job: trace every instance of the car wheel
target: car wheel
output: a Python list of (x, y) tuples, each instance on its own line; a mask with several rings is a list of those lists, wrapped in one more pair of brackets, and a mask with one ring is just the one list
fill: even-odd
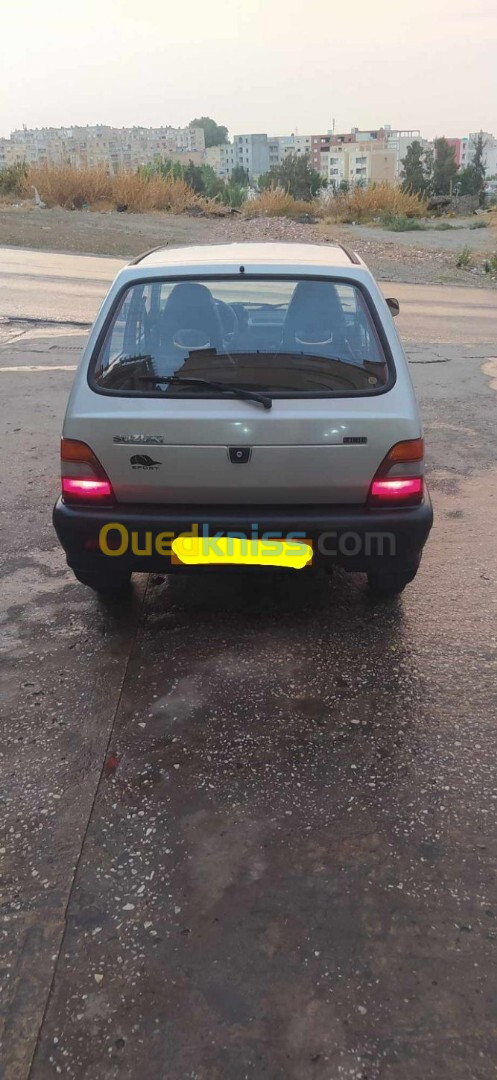
[(91, 588), (99, 594), (108, 596), (117, 595), (123, 592), (129, 587), (131, 579), (131, 572), (129, 571), (116, 575), (109, 574), (105, 575), (100, 572), (83, 571), (73, 570), (75, 576), (79, 582)]
[(370, 593), (377, 598), (384, 598), (393, 597), (401, 593), (405, 588), (414, 578), (417, 572), (417, 567), (408, 567), (410, 568), (391, 570), (377, 570), (369, 572), (367, 576), (369, 589)]

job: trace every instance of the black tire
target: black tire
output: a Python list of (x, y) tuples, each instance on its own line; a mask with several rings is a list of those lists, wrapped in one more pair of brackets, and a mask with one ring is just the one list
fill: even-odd
[(109, 574), (105, 575), (101, 572), (81, 571), (73, 569), (73, 572), (77, 580), (81, 583), (91, 588), (100, 595), (115, 596), (125, 592), (129, 587), (131, 579), (131, 571), (122, 572), (118, 575)]
[(367, 574), (369, 590), (374, 597), (381, 598), (387, 598), (399, 595), (414, 578), (417, 572), (417, 567), (409, 567), (404, 569), (388, 570), (377, 570), (371, 571)]

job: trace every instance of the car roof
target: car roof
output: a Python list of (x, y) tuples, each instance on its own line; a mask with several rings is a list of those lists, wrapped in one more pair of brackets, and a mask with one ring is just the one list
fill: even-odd
[(129, 266), (139, 265), (141, 269), (167, 270), (171, 268), (197, 266), (214, 269), (219, 266), (246, 266), (247, 271), (251, 266), (279, 267), (297, 267), (301, 266), (331, 269), (349, 268), (354, 264), (364, 267), (362, 260), (337, 242), (321, 244), (266, 242), (268, 243), (256, 243), (211, 244), (171, 248), (167, 247), (159, 247), (138, 257)]

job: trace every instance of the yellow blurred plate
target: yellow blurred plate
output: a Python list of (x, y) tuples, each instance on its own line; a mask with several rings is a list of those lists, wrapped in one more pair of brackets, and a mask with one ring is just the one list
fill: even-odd
[(227, 536), (215, 538), (195, 536), (191, 534), (183, 534), (172, 540), (172, 563), (187, 565), (220, 565), (274, 566), (283, 568), (300, 569), (304, 568), (312, 562), (312, 545), (309, 540), (251, 539)]

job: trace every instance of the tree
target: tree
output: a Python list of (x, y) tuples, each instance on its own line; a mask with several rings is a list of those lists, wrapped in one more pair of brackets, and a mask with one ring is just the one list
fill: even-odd
[(482, 185), (480, 174), (475, 168), (472, 162), (460, 171), (457, 178), (457, 192), (461, 195), (479, 195)]
[(309, 201), (316, 196), (325, 183), (320, 174), (310, 166), (310, 154), (301, 155), (290, 153), (285, 156), (281, 164), (273, 167), (270, 171), (259, 178), (259, 188), (265, 188), (276, 186), (281, 187), (296, 199)]
[(427, 157), (424, 149), (420, 141), (414, 140), (407, 148), (405, 157), (401, 161), (402, 167), (402, 188), (404, 192), (411, 192), (422, 197), (426, 196), (430, 190), (431, 180), (431, 174), (430, 161)]
[(486, 161), (484, 155), (486, 144), (481, 130), (477, 136), (475, 143), (475, 148), (473, 158), (471, 164), (474, 171), (475, 178), (476, 194), (478, 193), (480, 205), (484, 204), (484, 197), (486, 170)]
[(245, 201), (247, 194), (247, 187), (238, 183), (234, 183), (232, 179), (225, 186), (221, 198), (224, 204), (234, 208), (240, 208)]
[(28, 174), (28, 164), (24, 161), (19, 161), (9, 166), (6, 166), (0, 170), (0, 194), (22, 195), (24, 188), (24, 183)]
[(478, 196), (480, 205), (484, 202), (484, 186), (486, 171), (485, 161), (484, 157), (485, 143), (482, 132), (480, 132), (475, 140), (473, 158), (467, 166), (459, 171), (457, 181), (457, 189), (459, 194)]
[(228, 142), (228, 131), (227, 127), (218, 125), (211, 117), (205, 117), (195, 118), (190, 122), (189, 127), (195, 127), (204, 129), (205, 143), (206, 148), (213, 146), (222, 145)]
[(457, 166), (455, 158), (455, 151), (454, 147), (450, 145), (444, 137), (434, 139), (434, 151), (433, 180), (432, 184), (434, 194), (438, 196), (443, 195), (451, 195), (454, 188), (457, 177)]
[(245, 186), (249, 184), (249, 174), (247, 170), (241, 165), (236, 165), (233, 169), (231, 173), (230, 182), (235, 185)]

